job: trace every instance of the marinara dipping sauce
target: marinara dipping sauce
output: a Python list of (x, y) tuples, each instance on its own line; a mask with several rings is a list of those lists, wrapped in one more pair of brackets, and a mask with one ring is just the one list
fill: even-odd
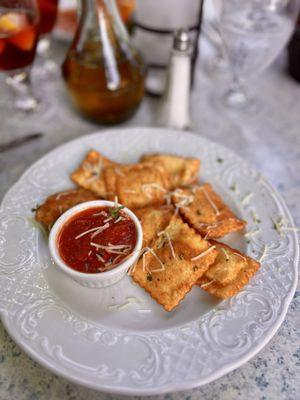
[(57, 245), (60, 256), (67, 265), (73, 269), (80, 272), (92, 274), (104, 272), (113, 269), (132, 253), (137, 241), (137, 232), (135, 224), (125, 212), (121, 212), (123, 207), (96, 207), (94, 208), (89, 208), (78, 213), (66, 221), (58, 234)]

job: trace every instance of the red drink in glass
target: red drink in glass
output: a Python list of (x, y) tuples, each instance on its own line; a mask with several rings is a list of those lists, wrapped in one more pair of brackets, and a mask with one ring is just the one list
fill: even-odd
[(38, 36), (37, 31), (37, 25), (32, 15), (28, 12), (21, 10), (16, 10), (9, 12), (5, 12), (0, 8), (0, 71), (7, 71), (19, 69), (26, 67), (32, 63), (35, 55), (37, 40)]
[(58, 0), (38, 0), (38, 4), (40, 12), (39, 33), (42, 34), (46, 34), (52, 31), (53, 27), (54, 27), (57, 15), (58, 5)]

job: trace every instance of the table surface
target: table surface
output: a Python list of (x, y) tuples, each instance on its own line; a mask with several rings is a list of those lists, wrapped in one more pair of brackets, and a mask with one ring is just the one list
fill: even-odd
[[(224, 85), (223, 78), (212, 77), (207, 75), (201, 61), (197, 67), (195, 84), (191, 97), (191, 116), (193, 124), (192, 130), (198, 134), (223, 144), (234, 150), (264, 174), (283, 196), (294, 218), (296, 226), (300, 226), (300, 209), (299, 205), (300, 191), (300, 85), (291, 80), (285, 73), (285, 58), (283, 54), (263, 75), (252, 82), (251, 87), (259, 103), (258, 111), (254, 114), (234, 113), (222, 109), (216, 100)], [(201, 399), (206, 400), (245, 399), (254, 398), (258, 400), (273, 399), (296, 399), (300, 391), (300, 381), (299, 377), (300, 361), (299, 335), (300, 329), (300, 293), (298, 289), (289, 308), (285, 321), (273, 338), (262, 351), (246, 364), (214, 382), (190, 391), (150, 397), (157, 399)], [(65, 142), (84, 134), (93, 132), (104, 128), (83, 120), (70, 106), (60, 79), (51, 81), (43, 79), (42, 84), (36, 85), (36, 91), (45, 101), (43, 118), (33, 118), (29, 116), (22, 119), (4, 111), (3, 104), (0, 110), (0, 144), (29, 132), (43, 132), (43, 138), (34, 142), (0, 155), (0, 199), (26, 168), (48, 151)], [(118, 399), (124, 397), (104, 394), (76, 385), (56, 376), (33, 361), (12, 341), (0, 322), (0, 400), (39, 400), (83, 400)], [(146, 97), (134, 118), (121, 126), (154, 126), (158, 104), (157, 100)], [(65, 46), (57, 41), (54, 45), (54, 58), (60, 61), (65, 52)]]

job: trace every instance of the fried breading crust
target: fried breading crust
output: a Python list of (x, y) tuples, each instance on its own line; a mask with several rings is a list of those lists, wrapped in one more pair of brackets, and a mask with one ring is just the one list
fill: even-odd
[(170, 189), (190, 184), (197, 180), (200, 166), (200, 162), (198, 159), (190, 158), (186, 158), (173, 155), (161, 154), (146, 154), (141, 157), (140, 161), (145, 162), (156, 164), (156, 165), (161, 164), (170, 175)]
[[(202, 235), (207, 238), (220, 238), (232, 232), (240, 230), (246, 226), (246, 222), (237, 218), (227, 205), (223, 201), (221, 197), (213, 190), (210, 184), (207, 183), (201, 186), (193, 186), (193, 188), (186, 188), (180, 189), (174, 193), (172, 199), (175, 205), (179, 206), (179, 211), (185, 221)], [(190, 204), (183, 204), (185, 197), (191, 199)]]
[(248, 283), (250, 279), (260, 267), (260, 263), (236, 250), (222, 243), (211, 240), (211, 244), (216, 246), (218, 254), (214, 262), (205, 273), (198, 281), (198, 285), (204, 290), (213, 295), (222, 299), (225, 299), (233, 296), (237, 293)]
[(49, 231), (53, 225), (58, 218), (66, 211), (72, 207), (78, 204), (88, 201), (100, 199), (98, 195), (88, 190), (81, 188), (76, 188), (54, 194), (48, 197), (43, 204), (38, 207), (35, 214), (35, 219), (39, 222)]
[(134, 209), (133, 211), (140, 221), (142, 226), (143, 232), (143, 241), (144, 247), (151, 246), (156, 239), (158, 233), (166, 228), (174, 214), (174, 208), (171, 204), (171, 206), (150, 206), (139, 209)]
[(94, 192), (99, 196), (103, 198), (107, 198), (107, 191), (103, 175), (103, 171), (108, 167), (118, 165), (105, 157), (95, 150), (90, 150), (87, 154), (78, 169), (71, 174), (71, 178), (75, 184), (81, 187)]
[(193, 259), (209, 249), (211, 245), (186, 224), (184, 224), (180, 217), (174, 216), (165, 231), (156, 241), (153, 247), (153, 253), (149, 251), (148, 253), (141, 257), (132, 273), (133, 280), (147, 291), (157, 302), (163, 306), (166, 311), (172, 311), (186, 295), (203, 274), (214, 261), (217, 253), (214, 247), (199, 259)]

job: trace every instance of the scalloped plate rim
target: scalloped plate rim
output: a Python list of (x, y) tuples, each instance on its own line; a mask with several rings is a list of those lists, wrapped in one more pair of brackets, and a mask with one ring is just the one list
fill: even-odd
[[(273, 337), (280, 327), (284, 320), (297, 287), (298, 278), (299, 250), (298, 237), (296, 233), (292, 232), (293, 239), (298, 246), (295, 247), (294, 261), (293, 264), (295, 276), (290, 292), (285, 298), (281, 313), (274, 324), (272, 329), (268, 332), (263, 340), (249, 350), (237, 360), (230, 362), (215, 372), (210, 373), (209, 377), (191, 380), (186, 384), (183, 382), (176, 384), (164, 384), (164, 387), (156, 389), (147, 387), (143, 390), (142, 388), (131, 389), (131, 388), (119, 386), (115, 389), (111, 384), (107, 385), (103, 383), (93, 385), (91, 382), (68, 373), (59, 370), (48, 361), (47, 361), (28, 345), (20, 340), (10, 327), (6, 314), (0, 310), (0, 318), (6, 330), (12, 338), (28, 356), (38, 363), (58, 376), (60, 376), (73, 383), (81, 385), (88, 388), (113, 394), (130, 395), (139, 396), (156, 395), (188, 390), (205, 385), (217, 379), (238, 368), (247, 362), (262, 350)], [(170, 133), (174, 132), (173, 129), (168, 129), (143, 126), (133, 126), (135, 127), (115, 128), (110, 128), (93, 132), (69, 141), (58, 146), (41, 157), (22, 173), (18, 180), (11, 186), (2, 199), (0, 205), (0, 213), (3, 204), (10, 193), (36, 166), (40, 162), (49, 157), (59, 150), (62, 150), (72, 143), (79, 142), (84, 138), (90, 138), (98, 136), (109, 131), (143, 130), (154, 131), (160, 131), (164, 130)], [(216, 145), (220, 148), (234, 154), (235, 158), (241, 160), (245, 163), (250, 166), (252, 170), (258, 172), (256, 168), (252, 166), (234, 151), (226, 146), (215, 142), (194, 132), (181, 132), (175, 130), (176, 133), (183, 133), (186, 135), (190, 135), (205, 142)], [(275, 194), (289, 220), (293, 224), (293, 218), (283, 198), (270, 182), (263, 177), (265, 183)], [(143, 333), (147, 334), (147, 330)], [(165, 331), (172, 330), (171, 328)]]

